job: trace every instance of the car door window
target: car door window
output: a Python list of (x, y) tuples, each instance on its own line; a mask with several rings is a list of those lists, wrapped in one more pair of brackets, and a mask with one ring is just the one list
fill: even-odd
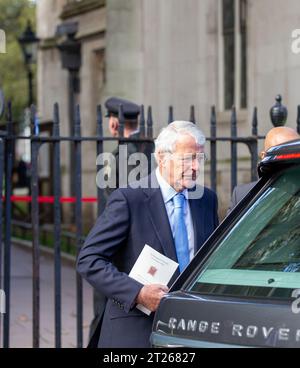
[(242, 216), (230, 232), (221, 240), (219, 245), (199, 273), (188, 289), (193, 292), (237, 296), (246, 296), (287, 299), (291, 297), (293, 290), (300, 287), (300, 171), (298, 167), (289, 169), (270, 185), (260, 197)]

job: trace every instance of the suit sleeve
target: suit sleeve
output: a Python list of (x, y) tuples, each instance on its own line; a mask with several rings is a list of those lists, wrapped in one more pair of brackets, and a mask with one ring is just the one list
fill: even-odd
[(77, 271), (96, 289), (109, 298), (123, 305), (125, 312), (128, 312), (135, 304), (136, 297), (143, 285), (132, 279), (125, 273), (119, 272), (117, 268), (112, 264), (113, 257), (121, 246), (126, 246), (126, 240), (128, 235), (130, 223), (130, 214), (127, 201), (123, 193), (119, 190), (115, 190), (110, 197), (105, 210), (96, 223), (88, 235), (83, 247), (79, 253), (77, 261)]
[(217, 196), (214, 192), (214, 226), (215, 230), (219, 225), (218, 210), (218, 201)]

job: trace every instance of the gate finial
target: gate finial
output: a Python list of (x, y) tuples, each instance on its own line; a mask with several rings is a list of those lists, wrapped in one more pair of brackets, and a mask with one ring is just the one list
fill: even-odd
[(282, 97), (281, 95), (277, 95), (276, 98), (276, 104), (272, 107), (270, 111), (270, 115), (271, 121), (274, 126), (275, 127), (284, 126), (286, 122), (288, 114), (287, 108), (286, 107), (282, 105), (281, 100), (282, 102)]

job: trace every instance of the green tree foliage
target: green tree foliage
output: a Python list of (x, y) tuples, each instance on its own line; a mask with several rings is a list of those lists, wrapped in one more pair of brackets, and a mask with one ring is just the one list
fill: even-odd
[[(0, 54), (0, 88), (3, 89), (6, 101), (11, 101), (13, 109), (13, 117), (15, 121), (21, 121), (23, 118), (23, 113), (24, 109), (27, 105), (28, 99), (28, 80), (21, 49), (17, 39), (22, 34), (26, 27), (28, 20), (31, 20), (32, 28), (35, 30), (36, 23), (35, 18), (35, 1), (29, 0), (0, 0), (0, 29), (4, 30), (6, 35), (6, 54)], [(35, 84), (35, 70), (33, 70)]]

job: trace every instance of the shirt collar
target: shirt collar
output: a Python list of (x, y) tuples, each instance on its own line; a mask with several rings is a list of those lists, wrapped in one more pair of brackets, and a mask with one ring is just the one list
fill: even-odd
[[(171, 186), (170, 185), (161, 174), (158, 167), (156, 169), (156, 174), (157, 180), (161, 190), (164, 201), (164, 203), (166, 203), (170, 201), (178, 192)], [(182, 191), (182, 193), (187, 200), (188, 198), (188, 190), (186, 189)]]
[(129, 137), (131, 137), (141, 132), (140, 131), (139, 129), (136, 130), (130, 133)]

